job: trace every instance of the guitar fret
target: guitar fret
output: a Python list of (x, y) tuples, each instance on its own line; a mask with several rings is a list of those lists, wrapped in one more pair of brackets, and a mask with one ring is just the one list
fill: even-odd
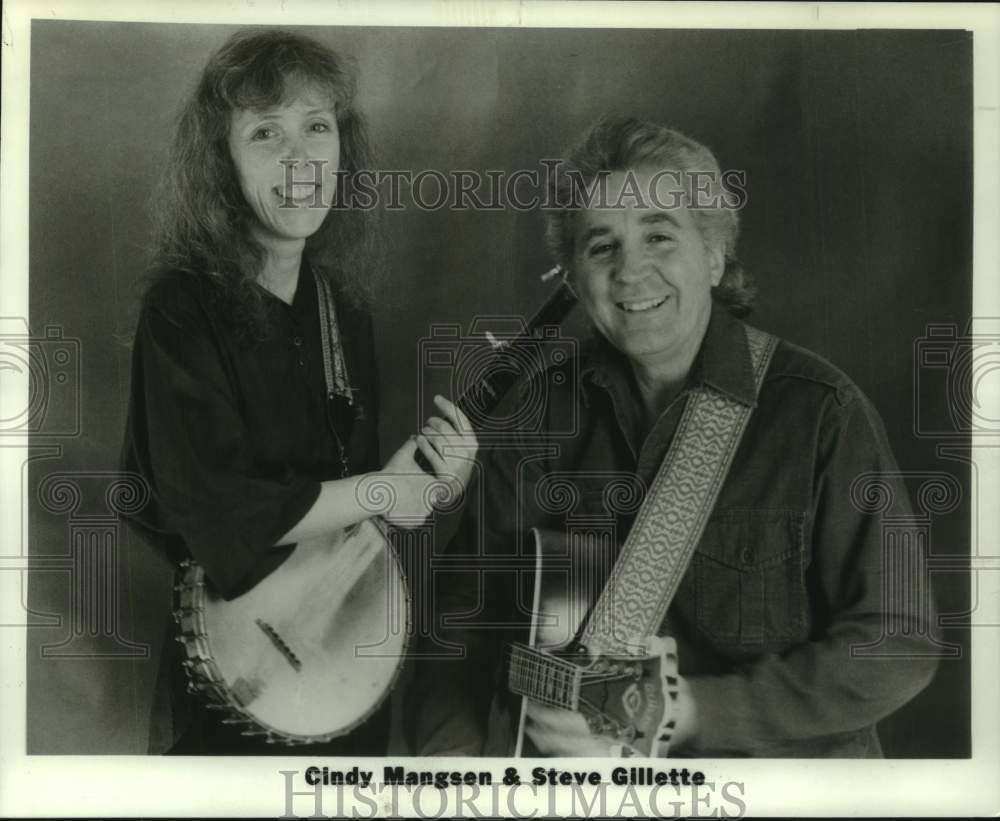
[(516, 692), (538, 702), (571, 710), (575, 700), (575, 689), (578, 683), (575, 665), (556, 657), (547, 655), (533, 649), (515, 645), (511, 651), (509, 682), (512, 689)]

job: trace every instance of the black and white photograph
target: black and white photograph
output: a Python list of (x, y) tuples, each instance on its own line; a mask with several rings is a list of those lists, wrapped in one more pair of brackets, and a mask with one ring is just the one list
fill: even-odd
[(579, 817), (995, 815), (1000, 809), (997, 697), (1000, 559), (994, 510), (1000, 464), (1000, 207), (1000, 6), (522, 2), (90, 4), (19, 1), (4, 8), (0, 316), (2, 539), (0, 543), (0, 816)]

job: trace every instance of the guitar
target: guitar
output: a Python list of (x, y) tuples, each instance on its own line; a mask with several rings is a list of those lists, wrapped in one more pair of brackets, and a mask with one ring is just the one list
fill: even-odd
[[(189, 691), (201, 695), (209, 708), (225, 712), (224, 723), (239, 725), (243, 735), (262, 735), (269, 743), (304, 744), (323, 742), (348, 733), (373, 713), (388, 695), (398, 675), (411, 631), (409, 592), (391, 538), (391, 529), (377, 517), (326, 537), (299, 543), (285, 562), (245, 594), (227, 602), (215, 592), (202, 567), (192, 560), (182, 563), (174, 613), (184, 651)], [(499, 338), (486, 334), (488, 359), (481, 359), (473, 372), (483, 375), (463, 389), (457, 403), (476, 427), (489, 423), (489, 412), (538, 358), (523, 355), (534, 339), (558, 325), (576, 302), (564, 281), (516, 335)], [(561, 272), (557, 267), (541, 277), (545, 282)]]
[(521, 699), (514, 755), (529, 757), (542, 756), (526, 733), (529, 701), (582, 714), (592, 734), (610, 739), (612, 756), (665, 756), (673, 733), (678, 692), (678, 663), (675, 639), (668, 637), (646, 637), (637, 643), (636, 654), (609, 654), (581, 645), (578, 636), (611, 566), (607, 540), (591, 536), (568, 539), (566, 534), (532, 530), (535, 560), (531, 623), (527, 642), (511, 644), (507, 659), (507, 685), (510, 692)]

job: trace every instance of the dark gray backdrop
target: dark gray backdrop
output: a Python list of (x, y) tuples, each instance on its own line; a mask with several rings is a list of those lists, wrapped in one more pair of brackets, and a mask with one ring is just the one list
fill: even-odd
[[(307, 32), (359, 60), (361, 106), (368, 116), (382, 169), (535, 169), (602, 113), (632, 113), (670, 124), (711, 146), (724, 168), (745, 169), (750, 200), (744, 212), (740, 256), (758, 278), (762, 296), (755, 323), (824, 355), (853, 377), (881, 411), (902, 468), (951, 472), (968, 492), (968, 467), (934, 457), (937, 440), (914, 435), (914, 346), (929, 322), (966, 323), (971, 314), (972, 36), (956, 31), (692, 31), (346, 28), (310, 28)], [(36, 437), (62, 447), (61, 455), (34, 461), (24, 488), (29, 498), (32, 555), (65, 555), (79, 516), (100, 514), (101, 498), (84, 498), (76, 512), (54, 513), (36, 503), (40, 484), (54, 473), (115, 470), (128, 389), (128, 343), (148, 243), (150, 192), (166, 153), (174, 116), (206, 59), (236, 27), (35, 21), (31, 42), (30, 321), (36, 335), (51, 324), (80, 341), (80, 435)], [(447, 211), (423, 212), (410, 208), (387, 219), (393, 306), (375, 311), (383, 402), (382, 450), (389, 454), (430, 408), (416, 406), (417, 343), (432, 322), (467, 322), (476, 314), (529, 312), (545, 293), (532, 276), (548, 268), (539, 213)], [(126, 640), (150, 646), (150, 658), (47, 658), (41, 647), (63, 642), (77, 624), (79, 648), (108, 646), (87, 634), (101, 614), (71, 613), (71, 574), (56, 572), (33, 575), (29, 600), (35, 611), (62, 614), (62, 625), (31, 630), (28, 663), (28, 749), (34, 753), (132, 753), (145, 751), (149, 700), (170, 600), (168, 565), (123, 532), (118, 543), (114, 600), (121, 611), (104, 613)], [(963, 757), (969, 753), (968, 652), (944, 663), (931, 687), (881, 727), (888, 755)], [(956, 510), (933, 520), (933, 551), (959, 555), (969, 551), (968, 495)], [(934, 578), (942, 610), (958, 613), (967, 607), (967, 580), (959, 573)], [(941, 380), (918, 397), (923, 413), (946, 419), (947, 389)], [(940, 637), (967, 645), (967, 634), (951, 629)], [(428, 389), (447, 388), (439, 378)]]

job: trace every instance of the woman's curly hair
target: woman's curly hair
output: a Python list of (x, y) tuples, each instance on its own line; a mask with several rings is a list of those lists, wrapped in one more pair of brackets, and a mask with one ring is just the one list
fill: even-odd
[[(339, 131), (341, 180), (372, 165), (366, 124), (354, 105), (356, 85), (351, 62), (313, 39), (280, 29), (248, 29), (237, 32), (209, 59), (196, 88), (180, 113), (169, 161), (153, 203), (156, 222), (154, 272), (181, 271), (210, 278), (230, 320), (245, 337), (260, 338), (268, 328), (267, 313), (260, 289), (253, 286), (265, 259), (264, 249), (253, 236), (254, 213), (243, 195), (227, 141), (234, 111), (275, 106), (295, 99), (305, 89), (317, 89), (330, 99)], [(307, 239), (305, 252), (316, 275), (326, 277), (344, 297), (361, 306), (370, 302), (383, 270), (376, 228), (377, 212), (369, 210), (338, 208), (328, 213), (319, 230)]]

